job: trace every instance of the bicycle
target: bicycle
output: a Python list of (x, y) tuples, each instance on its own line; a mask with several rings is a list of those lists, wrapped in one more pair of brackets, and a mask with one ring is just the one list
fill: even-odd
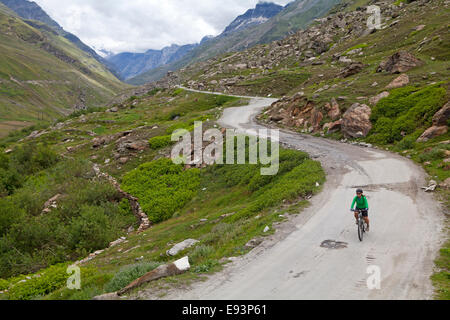
[(361, 242), (363, 241), (364, 235), (366, 232), (366, 224), (365, 224), (363, 215), (364, 209), (359, 209), (361, 210), (356, 209), (352, 209), (353, 212), (357, 211), (359, 212), (358, 217), (358, 223), (357, 221), (358, 229), (358, 237)]

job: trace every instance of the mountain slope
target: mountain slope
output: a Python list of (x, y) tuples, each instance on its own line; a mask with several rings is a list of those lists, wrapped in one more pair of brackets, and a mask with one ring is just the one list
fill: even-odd
[(66, 31), (55, 21), (35, 2), (24, 0), (0, 0), (3, 4), (9, 8), (22, 18), (27, 23), (36, 28), (41, 26), (32, 21), (39, 21), (50, 27), (60, 35), (67, 39), (79, 48), (91, 56), (99, 62), (103, 64), (116, 76), (119, 76), (113, 65), (108, 62), (108, 61), (97, 54), (94, 50), (84, 43), (75, 35)]
[(43, 120), (50, 121), (64, 114), (70, 113), (74, 110), (89, 107), (100, 106), (109, 100), (124, 86), (109, 70), (90, 55), (80, 49), (71, 42), (57, 33), (50, 27), (38, 21), (33, 21), (34, 27), (12, 13), (0, 3), (0, 80), (0, 131), (2, 135), (17, 127), (26, 126)]
[(173, 71), (178, 70), (194, 62), (203, 61), (226, 52), (238, 51), (246, 49), (258, 44), (265, 43), (282, 38), (287, 35), (307, 26), (316, 18), (321, 17), (337, 4), (341, 0), (296, 0), (287, 6), (276, 15), (264, 23), (231, 33), (221, 35), (210, 40), (199, 46), (187, 54), (183, 59), (151, 71), (142, 74), (127, 81), (132, 84), (141, 84), (157, 80), (165, 76), (168, 71)]

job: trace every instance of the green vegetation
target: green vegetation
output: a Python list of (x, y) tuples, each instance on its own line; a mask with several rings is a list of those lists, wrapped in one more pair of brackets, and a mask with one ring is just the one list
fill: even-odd
[(166, 135), (168, 136), (160, 136), (154, 137), (149, 140), (149, 144), (151, 149), (156, 150), (167, 147), (168, 146), (174, 143), (172, 141), (170, 135)]
[(115, 292), (121, 290), (129, 284), (136, 279), (140, 278), (142, 276), (158, 267), (161, 264), (157, 262), (143, 262), (145, 263), (140, 263), (132, 265), (127, 266), (123, 268), (117, 273), (114, 276), (105, 286), (105, 292)]
[(70, 113), (76, 105), (81, 105), (82, 100), (87, 107), (100, 107), (111, 99), (114, 95), (128, 86), (122, 83), (101, 64), (91, 56), (63, 37), (59, 36), (53, 31), (42, 23), (35, 23), (31, 26), (18, 17), (7, 10), (1, 10), (0, 15), (0, 80), (0, 103), (2, 107), (0, 111), (0, 137), (6, 136), (14, 127), (7, 124), (12, 121), (21, 122), (25, 127), (33, 124), (48, 123)]
[(440, 269), (437, 273), (434, 274), (431, 278), (436, 289), (436, 299), (441, 300), (450, 300), (450, 243), (448, 240), (440, 250), (440, 254), (437, 260), (435, 261), (436, 267)]
[(381, 99), (379, 103), (373, 109), (371, 119), (373, 124), (373, 128), (367, 140), (372, 143), (387, 144), (401, 141), (406, 136), (413, 134), (418, 130), (427, 128), (431, 126), (433, 115), (446, 103), (446, 90), (438, 84), (423, 88), (407, 87), (392, 90), (389, 97)]
[(194, 196), (197, 191), (200, 180), (199, 177), (199, 170), (194, 169), (183, 171), (183, 166), (174, 164), (171, 159), (161, 159), (156, 161), (144, 164), (124, 176), (122, 187), (126, 191), (140, 199), (140, 203), (144, 211), (148, 213), (149, 218), (152, 222), (157, 223), (171, 218), (175, 211), (183, 207)]

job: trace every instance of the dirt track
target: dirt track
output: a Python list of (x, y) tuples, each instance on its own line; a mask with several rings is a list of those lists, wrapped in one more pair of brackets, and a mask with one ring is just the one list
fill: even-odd
[[(185, 290), (173, 290), (163, 299), (217, 299), (222, 300), (237, 299), (432, 299), (433, 288), (429, 278), (432, 272), (434, 258), (439, 249), (443, 216), (441, 209), (431, 194), (425, 193), (419, 188), (426, 184), (424, 171), (408, 159), (379, 150), (363, 148), (329, 140), (282, 131), (280, 135), (280, 141), (291, 148), (306, 151), (314, 158), (320, 161), (327, 172), (327, 181), (322, 192), (311, 200), (312, 205), (299, 215), (277, 226), (277, 232), (261, 245), (245, 256), (234, 259), (223, 271), (209, 277), (207, 281), (194, 284)], [(220, 123), (225, 127), (251, 131), (263, 127), (254, 121), (255, 115), (272, 103), (274, 99), (253, 98), (248, 106), (226, 109)], [(368, 197), (370, 209), (371, 230), (362, 243), (358, 240), (354, 218), (349, 210), (356, 187), (363, 187)], [(367, 286), (368, 266), (378, 266), (381, 273), (381, 289), (370, 290)], [(143, 291), (138, 295), (142, 298), (154, 299), (153, 293)], [(335, 241), (342, 242), (343, 248), (328, 248), (320, 245), (335, 245)]]

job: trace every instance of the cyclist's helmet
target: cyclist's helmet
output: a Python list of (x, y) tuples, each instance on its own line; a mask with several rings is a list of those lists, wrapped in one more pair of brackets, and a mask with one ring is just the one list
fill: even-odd
[(363, 194), (363, 190), (361, 189), (357, 189), (356, 192), (357, 194), (361, 194), (359, 193)]

